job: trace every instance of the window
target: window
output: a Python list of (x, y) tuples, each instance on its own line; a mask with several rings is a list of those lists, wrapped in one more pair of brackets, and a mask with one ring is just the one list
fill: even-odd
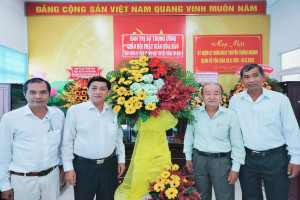
[(22, 53), (6, 47), (0, 45), (0, 83), (23, 83), (25, 82), (27, 78), (27, 74), (28, 60), (27, 54)]
[(300, 81), (300, 48), (284, 53), (281, 54), (281, 68), (282, 70), (278, 73), (281, 81)]

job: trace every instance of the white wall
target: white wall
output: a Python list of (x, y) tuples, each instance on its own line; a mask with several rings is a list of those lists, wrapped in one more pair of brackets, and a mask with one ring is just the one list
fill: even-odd
[(2, 45), (18, 51), (24, 53), (28, 53), (27, 42), (27, 27), (26, 18), (24, 12), (24, 1), (22, 0), (0, 0), (0, 45)]
[(277, 78), (277, 72), (281, 70), (280, 61), (280, 54), (300, 47), (300, 0), (279, 0), (267, 8), (267, 11), (270, 16), (270, 42), (269, 61), (269, 65), (273, 67), (274, 71), (270, 76)]

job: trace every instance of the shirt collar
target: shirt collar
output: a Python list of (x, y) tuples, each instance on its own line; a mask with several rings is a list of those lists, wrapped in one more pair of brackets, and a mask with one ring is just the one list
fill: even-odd
[[(34, 117), (34, 115), (28, 104), (24, 106), (24, 115), (33, 115)], [(51, 109), (50, 110), (48, 106), (46, 106), (47, 108), (47, 112), (46, 116), (50, 114), (50, 115), (54, 113), (53, 112)]]
[[(258, 100), (262, 99), (266, 97), (266, 98), (270, 99), (270, 94), (269, 90), (262, 87), (262, 93), (258, 99)], [(243, 93), (242, 91), (241, 98), (241, 99), (243, 98), (247, 100), (251, 100), (252, 102), (252, 99), (248, 93), (246, 89)]]
[[(88, 105), (88, 109), (97, 109), (93, 103), (89, 100), (87, 103)], [(107, 102), (104, 102), (103, 109), (103, 111), (109, 110), (109, 106), (105, 103)]]
[[(224, 112), (226, 110), (223, 106), (219, 105), (218, 112), (217, 110), (216, 114), (220, 112)], [(201, 106), (195, 109), (199, 109), (201, 112), (205, 111), (205, 105), (203, 106)]]

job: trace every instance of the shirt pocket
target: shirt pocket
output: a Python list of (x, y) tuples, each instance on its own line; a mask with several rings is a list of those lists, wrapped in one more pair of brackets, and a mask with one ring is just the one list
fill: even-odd
[(53, 130), (55, 131), (51, 131), (47, 132), (47, 139), (50, 145), (55, 146), (57, 146), (58, 147), (61, 141), (61, 130)]
[(229, 134), (229, 129), (227, 124), (219, 123), (215, 125), (217, 126), (215, 127), (217, 128), (213, 129), (212, 134), (213, 137), (219, 140), (223, 140), (227, 138)]

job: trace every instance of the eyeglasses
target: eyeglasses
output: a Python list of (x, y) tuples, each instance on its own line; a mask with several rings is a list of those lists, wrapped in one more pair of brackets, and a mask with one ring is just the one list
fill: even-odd
[(51, 131), (52, 133), (53, 129), (52, 123), (50, 117), (49, 120), (50, 127), (48, 131), (49, 133)]

